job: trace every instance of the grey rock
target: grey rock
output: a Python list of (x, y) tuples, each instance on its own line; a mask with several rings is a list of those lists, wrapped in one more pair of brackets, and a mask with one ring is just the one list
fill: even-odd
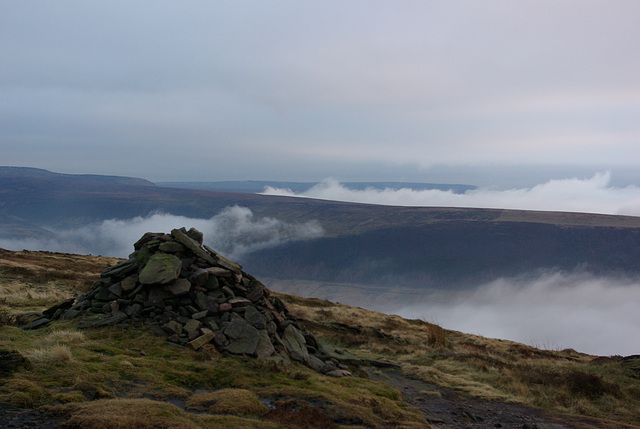
[(210, 267), (205, 269), (212, 275), (218, 277), (232, 277), (232, 271), (222, 267)]
[(209, 311), (205, 310), (200, 312), (199, 312), (192, 315), (192, 319), (198, 320), (201, 321), (207, 316), (208, 312)]
[(192, 286), (190, 282), (186, 279), (178, 278), (171, 283), (165, 286), (165, 290), (166, 290), (175, 296), (187, 294), (190, 290)]
[(148, 299), (149, 303), (154, 304), (159, 304), (165, 300), (171, 298), (173, 295), (161, 287), (152, 287), (149, 293)]
[(180, 259), (173, 255), (161, 253), (155, 253), (149, 260), (139, 275), (139, 281), (143, 284), (167, 284), (172, 282), (178, 278), (182, 265), (182, 263)]
[(186, 333), (190, 336), (193, 335), (198, 332), (203, 323), (199, 321), (194, 319), (188, 319), (186, 323), (183, 328)]
[(233, 318), (224, 330), (224, 334), (229, 340), (229, 345), (226, 346), (226, 350), (234, 354), (253, 354), (257, 347), (260, 336), (259, 331), (241, 318)]
[(43, 317), (26, 324), (26, 325), (22, 326), (23, 331), (24, 330), (32, 330), (41, 328), (48, 325), (51, 321), (50, 319), (46, 318)]
[(262, 329), (263, 330), (259, 330), (259, 337), (257, 345), (255, 351), (256, 356), (264, 358), (269, 357), (275, 354), (275, 349), (272, 343), (266, 330)]
[(306, 362), (309, 356), (304, 337), (300, 331), (292, 325), (289, 325), (285, 330), (282, 339), (283, 342), (292, 359), (301, 361)]
[(104, 318), (100, 320), (96, 321), (91, 321), (80, 323), (78, 326), (79, 329), (93, 328), (97, 328), (101, 327), (114, 325), (123, 321), (129, 317), (123, 312), (117, 311), (112, 314), (112, 316)]
[(266, 328), (266, 321), (264, 316), (253, 306), (247, 307), (245, 312), (244, 317), (246, 321), (257, 329), (261, 330)]
[(200, 245), (203, 243), (203, 233), (192, 227), (186, 232), (187, 236), (194, 240), (196, 242)]
[(137, 261), (134, 259), (129, 259), (119, 263), (102, 271), (103, 272), (99, 275), (103, 278), (110, 278), (115, 281), (118, 281), (137, 271), (138, 267)]
[(136, 273), (125, 278), (120, 282), (122, 290), (126, 292), (130, 291), (134, 289), (138, 281), (138, 276)]
[(158, 248), (158, 250), (159, 250), (166, 253), (176, 253), (183, 252), (185, 249), (184, 245), (180, 243), (173, 241), (169, 241), (171, 242), (165, 242), (160, 244)]
[(218, 331), (220, 328), (216, 321), (212, 319), (208, 319), (204, 322), (204, 326), (213, 331)]
[(67, 309), (72, 307), (75, 300), (74, 298), (69, 298), (53, 306), (48, 309), (43, 311), (42, 313), (45, 317), (52, 318), (58, 311)]
[(189, 280), (194, 286), (199, 287), (204, 287), (207, 283), (209, 275), (208, 271), (200, 268), (194, 271), (189, 278)]
[(139, 314), (142, 310), (143, 309), (142, 305), (138, 303), (134, 303), (127, 308), (125, 312), (129, 317), (135, 316)]
[(162, 327), (167, 333), (172, 334), (181, 334), (183, 330), (183, 326), (179, 323), (175, 321), (170, 321), (165, 324)]
[(192, 252), (199, 258), (212, 265), (215, 265), (216, 261), (210, 254), (200, 247), (200, 243), (197, 242), (187, 235), (187, 231), (183, 228), (179, 229), (173, 229), (170, 234), (179, 242)]
[(121, 297), (123, 292), (120, 282), (114, 284), (108, 288), (109, 292), (118, 297)]
[(310, 355), (305, 363), (311, 368), (317, 372), (324, 373), (322, 372), (327, 372), (332, 370), (335, 369), (318, 358), (312, 355)]

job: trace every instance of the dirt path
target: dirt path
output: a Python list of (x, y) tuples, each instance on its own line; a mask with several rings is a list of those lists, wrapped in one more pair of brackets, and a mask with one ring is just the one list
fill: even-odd
[(0, 403), (0, 429), (13, 428), (27, 428), (50, 429), (57, 429), (62, 427), (63, 420), (51, 416), (44, 411), (31, 409), (24, 409), (5, 403)]
[(399, 370), (391, 369), (384, 369), (383, 376), (371, 374), (372, 379), (385, 382), (401, 392), (408, 403), (422, 412), (426, 420), (435, 428), (444, 428), (459, 429), (463, 428), (548, 429), (583, 428), (611, 428), (616, 427), (603, 422), (587, 418), (562, 415), (520, 405), (501, 402), (481, 400), (411, 378), (405, 376)]

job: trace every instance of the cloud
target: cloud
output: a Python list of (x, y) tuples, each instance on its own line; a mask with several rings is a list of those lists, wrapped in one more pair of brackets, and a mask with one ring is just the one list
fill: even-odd
[(414, 206), (472, 207), (556, 211), (564, 211), (613, 214), (640, 215), (640, 188), (632, 186), (622, 188), (610, 186), (611, 174), (608, 172), (600, 172), (587, 179), (574, 178), (553, 180), (528, 188), (518, 188), (502, 190), (487, 188), (481, 188), (461, 193), (451, 191), (433, 190), (394, 189), (388, 188), (383, 189), (369, 188), (362, 190), (350, 189), (333, 179), (328, 179), (304, 192), (295, 193), (290, 190), (266, 187), (263, 195), (283, 195), (341, 201), (388, 205)]
[(525, 276), (508, 279), (498, 279), (471, 292), (452, 295), (447, 299), (408, 306), (394, 312), (403, 317), (435, 320), (446, 328), (493, 338), (508, 339), (540, 347), (554, 349), (572, 348), (581, 352), (599, 355), (627, 355), (640, 353), (640, 341), (637, 337), (637, 328), (640, 324), (640, 314), (637, 310), (637, 304), (640, 300), (640, 280), (601, 278), (579, 273), (555, 273), (544, 274), (534, 278)]
[(58, 238), (42, 240), (31, 239), (27, 240), (0, 240), (0, 246), (12, 250), (44, 250), (74, 253), (87, 253), (107, 256), (126, 257), (134, 250), (132, 244), (146, 232), (168, 232), (172, 229), (184, 226), (188, 228), (194, 227), (204, 233), (205, 243), (222, 254), (234, 260), (239, 260), (245, 255), (257, 250), (275, 246), (290, 241), (310, 239), (323, 235), (323, 229), (316, 220), (303, 223), (288, 223), (270, 217), (255, 218), (251, 210), (244, 207), (234, 206), (225, 208), (221, 212), (209, 219), (196, 219), (159, 213), (148, 216), (122, 220), (113, 219), (71, 230), (62, 230), (54, 231)]

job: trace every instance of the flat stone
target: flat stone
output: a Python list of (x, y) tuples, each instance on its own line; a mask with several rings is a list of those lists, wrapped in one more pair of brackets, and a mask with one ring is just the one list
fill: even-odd
[(251, 305), (251, 301), (245, 298), (238, 297), (234, 298), (233, 298), (228, 301), (232, 306), (234, 308), (246, 307)]
[(33, 321), (23, 326), (22, 327), (23, 330), (32, 330), (41, 328), (47, 325), (51, 322), (51, 320), (47, 318), (40, 318), (38, 319)]
[(64, 310), (72, 307), (73, 304), (75, 300), (74, 298), (69, 298), (53, 306), (48, 309), (43, 311), (42, 314), (46, 317), (50, 318), (59, 310)]
[(260, 336), (259, 331), (255, 328), (247, 323), (243, 318), (233, 318), (224, 330), (224, 335), (229, 339), (229, 343), (226, 347), (226, 350), (234, 354), (253, 354), (256, 350)]
[(226, 268), (235, 272), (241, 272), (242, 266), (238, 264), (231, 261), (225, 257), (216, 252), (208, 246), (203, 245), (204, 249), (210, 254), (215, 261), (215, 264), (221, 267)]
[(326, 375), (339, 378), (339, 377), (343, 377), (352, 376), (352, 374), (350, 371), (341, 369), (337, 369), (325, 373)]
[(159, 250), (166, 253), (176, 253), (183, 252), (185, 249), (184, 245), (180, 243), (173, 241), (169, 241), (171, 242), (165, 242), (160, 244), (158, 248), (158, 250)]
[(139, 281), (143, 284), (167, 284), (172, 282), (178, 278), (182, 266), (182, 262), (180, 259), (173, 255), (161, 253), (155, 253), (149, 260), (139, 275)]
[(188, 343), (188, 347), (194, 350), (196, 350), (200, 348), (204, 345), (208, 343), (213, 340), (215, 336), (214, 332), (208, 330), (207, 332), (193, 340)]
[(192, 286), (190, 282), (187, 279), (179, 278), (170, 283), (163, 288), (175, 296), (187, 294), (190, 290)]
[(200, 244), (187, 235), (187, 231), (183, 228), (179, 229), (173, 229), (170, 234), (179, 242), (184, 245), (187, 249), (191, 250), (197, 257), (212, 265), (216, 265), (216, 260), (206, 251), (200, 247)]
[(261, 299), (263, 298), (265, 289), (263, 286), (259, 285), (247, 293), (247, 298), (253, 302), (257, 302)]
[(235, 293), (227, 286), (224, 286), (222, 289), (222, 290), (225, 294), (227, 296), (231, 298), (235, 297)]
[(233, 275), (232, 271), (222, 267), (209, 267), (205, 269), (212, 275), (218, 277), (230, 277)]
[(100, 276), (103, 278), (111, 278), (118, 281), (137, 271), (138, 267), (138, 262), (134, 259), (128, 259), (106, 269), (101, 272)]

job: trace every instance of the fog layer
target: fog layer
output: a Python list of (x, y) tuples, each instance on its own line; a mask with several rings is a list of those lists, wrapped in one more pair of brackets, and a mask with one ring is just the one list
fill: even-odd
[(205, 244), (231, 259), (236, 260), (251, 252), (291, 241), (315, 238), (323, 235), (323, 229), (317, 221), (302, 223), (288, 223), (270, 217), (255, 218), (251, 210), (245, 207), (233, 206), (224, 209), (210, 219), (198, 219), (159, 213), (144, 217), (122, 220), (106, 220), (100, 223), (88, 225), (72, 230), (54, 230), (57, 239), (0, 240), (0, 247), (12, 250), (44, 250), (73, 253), (86, 253), (106, 256), (125, 257), (133, 251), (133, 244), (146, 232), (170, 232), (173, 228), (194, 227), (204, 233)]
[(602, 171), (589, 178), (572, 178), (553, 180), (527, 188), (502, 189), (480, 188), (462, 193), (441, 190), (381, 189), (368, 188), (364, 190), (350, 189), (333, 179), (328, 179), (306, 191), (301, 193), (295, 193), (287, 189), (265, 188), (264, 195), (280, 195), (304, 197), (341, 201), (388, 205), (417, 206), (467, 207), (581, 212), (611, 214), (640, 215), (640, 188), (635, 186), (615, 187), (611, 185), (611, 173)]
[(450, 296), (446, 299), (408, 306), (394, 312), (404, 317), (423, 319), (436, 322), (447, 328), (494, 338), (508, 339), (543, 348), (556, 349), (571, 348), (581, 352), (599, 355), (623, 355), (640, 354), (640, 339), (637, 334), (640, 324), (640, 280), (600, 278), (586, 274), (548, 273), (535, 278), (524, 277), (509, 279), (499, 279), (469, 292)]

